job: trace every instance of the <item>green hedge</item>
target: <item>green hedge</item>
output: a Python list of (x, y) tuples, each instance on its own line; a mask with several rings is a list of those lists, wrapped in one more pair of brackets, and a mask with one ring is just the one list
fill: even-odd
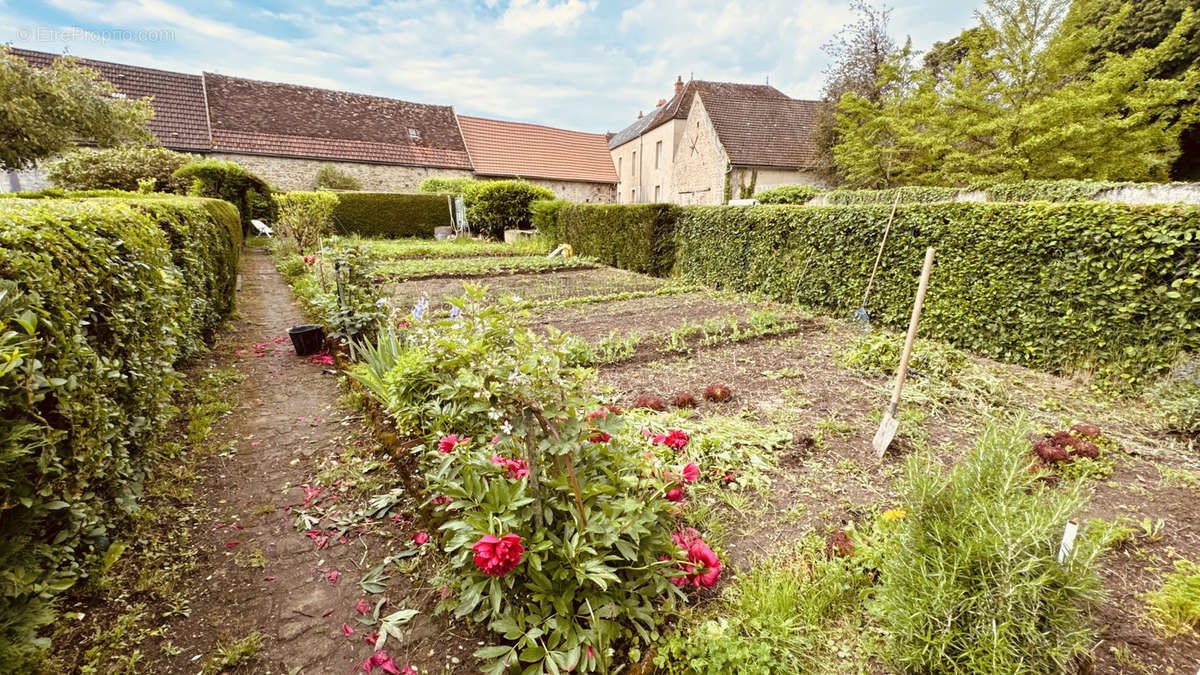
[(571, 203), (564, 200), (537, 200), (530, 205), (532, 226), (556, 244), (562, 242), (562, 233), (558, 225), (561, 209)]
[(557, 208), (557, 239), (571, 245), (575, 254), (593, 257), (606, 264), (641, 273), (664, 276), (672, 269), (675, 252), (674, 229), (681, 207), (667, 204), (611, 205), (565, 203)]
[(783, 204), (800, 205), (804, 204), (825, 191), (820, 188), (807, 185), (786, 185), (760, 192), (754, 195), (754, 199), (763, 204)]
[(1045, 181), (1027, 181), (1016, 183), (1008, 183), (980, 186), (986, 193), (988, 201), (1007, 202), (1050, 201), (1056, 202), (1083, 201), (1093, 201), (1099, 193), (1106, 190), (1127, 187), (1148, 187), (1155, 184), (1144, 184), (1132, 183), (1072, 180), (1049, 180)]
[(333, 213), (333, 230), (339, 234), (378, 238), (391, 238), (414, 237), (432, 238), (434, 227), (454, 225), (446, 194), (422, 194), (359, 192), (338, 192), (339, 202)]
[[(941, 339), (990, 357), (1060, 372), (1092, 369), (1103, 382), (1137, 381), (1166, 369), (1181, 352), (1200, 349), (1200, 206), (1134, 206), (1108, 203), (950, 204), (902, 206), (898, 211), (869, 307), (874, 323), (901, 329), (907, 322), (925, 247), (939, 249), (921, 329), (922, 336)], [(685, 209), (677, 225), (676, 271), (688, 281), (743, 291), (760, 291), (781, 299), (817, 306), (843, 316), (859, 304), (890, 207), (820, 207), (762, 206), (746, 208), (694, 207)]]
[(555, 194), (547, 188), (522, 181), (476, 181), (465, 186), (463, 194), (467, 210), (467, 218), (472, 231), (498, 240), (502, 239), (506, 229), (530, 229), (532, 225), (531, 205), (538, 200), (555, 200)]
[(0, 200), (0, 662), (19, 672), (46, 640), (36, 635), (53, 618), (52, 598), (84, 575), (104, 545), (107, 523), (134, 507), (145, 468), (160, 450), (156, 440), (172, 414), (172, 396), (181, 380), (175, 365), (200, 351), (203, 338), (213, 332), (232, 307), (241, 230), (237, 211), (225, 202), (177, 197), (148, 199)]
[(828, 205), (862, 205), (885, 204), (891, 205), (899, 194), (901, 203), (928, 203), (953, 201), (963, 189), (951, 187), (903, 187), (881, 190), (835, 190), (822, 194)]

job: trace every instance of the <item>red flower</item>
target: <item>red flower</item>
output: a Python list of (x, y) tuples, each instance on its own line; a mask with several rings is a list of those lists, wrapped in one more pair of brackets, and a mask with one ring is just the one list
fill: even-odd
[(315, 255), (311, 256), (304, 256), (304, 260), (307, 264), (311, 265), (315, 263), (317, 259)]
[(460, 438), (455, 434), (449, 434), (441, 439), (438, 445), (438, 448), (441, 453), (449, 453), (453, 451), (457, 445), (468, 443), (471, 439), (468, 437), (464, 438)]
[(682, 470), (682, 477), (685, 483), (691, 483), (698, 479), (699, 473), (698, 466), (693, 462), (689, 462)]
[(413, 535), (413, 542), (418, 545), (422, 545), (428, 542), (429, 538), (428, 533), (424, 531), (420, 531)]
[(597, 432), (589, 438), (589, 441), (593, 443), (603, 443), (607, 442), (611, 439), (611, 435), (603, 432)]
[(657, 444), (663, 444), (678, 450), (682, 450), (687, 444), (690, 438), (688, 434), (681, 430), (672, 429), (665, 435), (658, 435), (653, 437), (652, 443)]
[(673, 502), (682, 502), (684, 498), (684, 494), (682, 489), (678, 487), (673, 487), (666, 491), (665, 495), (664, 495), (667, 500)]
[(453, 499), (448, 496), (440, 496), (434, 497), (431, 501), (431, 503), (436, 505), (447, 504), (452, 503)]
[(498, 455), (491, 458), (492, 462), (503, 466), (508, 470), (507, 477), (512, 480), (518, 480), (529, 475), (529, 468), (528, 463), (523, 460), (506, 458), (502, 456)]
[(477, 567), (486, 574), (497, 576), (503, 576), (517, 566), (521, 561), (524, 548), (521, 543), (521, 537), (515, 534), (507, 534), (498, 538), (494, 535), (489, 534), (482, 537), (472, 548), (475, 554), (474, 561)]
[(669, 581), (679, 587), (691, 585), (697, 587), (703, 586), (708, 587), (713, 585), (717, 582), (722, 568), (722, 564), (716, 554), (703, 541), (696, 530), (688, 528), (672, 535), (673, 539), (687, 554), (687, 562), (680, 563), (679, 568), (685, 574), (673, 577)]
[(604, 408), (600, 409), (585, 416), (588, 421), (592, 421), (598, 417), (601, 419), (606, 419), (608, 410)]

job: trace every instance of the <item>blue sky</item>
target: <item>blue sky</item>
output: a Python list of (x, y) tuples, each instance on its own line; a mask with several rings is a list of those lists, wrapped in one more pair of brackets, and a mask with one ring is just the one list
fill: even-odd
[[(600, 132), (620, 130), (661, 98), (669, 98), (676, 75), (700, 79), (770, 83), (796, 98), (818, 97), (827, 58), (819, 47), (852, 18), (846, 3), (829, 0), (747, 0), (737, 3), (702, 0), (367, 0), (295, 1), (77, 0), (0, 0), (0, 41), (20, 47), (193, 73), (202, 71), (375, 94), (426, 103), (452, 105), (461, 113)], [(909, 34), (919, 50), (972, 24), (978, 0), (894, 0), (893, 31), (900, 39)]]

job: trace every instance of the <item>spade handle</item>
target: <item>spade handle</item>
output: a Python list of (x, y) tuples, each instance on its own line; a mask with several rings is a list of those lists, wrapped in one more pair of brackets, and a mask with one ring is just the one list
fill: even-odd
[(898, 369), (894, 389), (889, 407), (890, 414), (894, 416), (899, 402), (916, 336), (919, 321), (927, 289), (935, 251), (934, 247), (929, 247), (926, 252), (918, 288)]

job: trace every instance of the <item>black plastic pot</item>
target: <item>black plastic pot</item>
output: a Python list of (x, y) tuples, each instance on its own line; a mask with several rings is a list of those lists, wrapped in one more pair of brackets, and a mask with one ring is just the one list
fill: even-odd
[(314, 324), (295, 326), (287, 330), (292, 342), (297, 356), (307, 356), (315, 354), (321, 350), (324, 338), (323, 331), (323, 326)]

